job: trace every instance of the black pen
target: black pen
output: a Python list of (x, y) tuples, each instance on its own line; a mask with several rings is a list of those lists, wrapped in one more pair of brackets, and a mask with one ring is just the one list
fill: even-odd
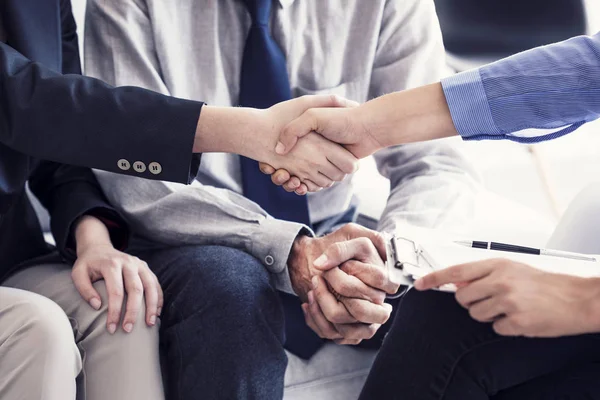
[(464, 246), (479, 249), (483, 249), (500, 251), (536, 255), (543, 255), (578, 260), (596, 262), (596, 258), (579, 254), (555, 250), (548, 250), (509, 244), (495, 242), (477, 241), (464, 241), (455, 241), (454, 243)]

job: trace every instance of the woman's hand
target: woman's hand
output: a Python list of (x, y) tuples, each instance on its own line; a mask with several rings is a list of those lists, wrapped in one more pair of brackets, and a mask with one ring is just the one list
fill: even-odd
[(600, 280), (595, 278), (582, 278), (544, 272), (523, 264), (503, 259), (495, 259), (456, 266), (432, 273), (415, 282), (415, 287), (418, 291), (436, 288), (445, 284), (456, 284), (458, 288), (455, 297), (460, 304), (467, 309), (472, 317), (481, 322), (491, 322), (496, 332), (501, 335), (510, 336), (543, 337), (555, 337), (600, 332)]
[(81, 295), (96, 311), (101, 307), (102, 301), (100, 295), (93, 287), (93, 283), (100, 280), (105, 280), (108, 297), (108, 314), (106, 326), (112, 335), (116, 330), (121, 318), (124, 297), (127, 293), (127, 299), (125, 312), (121, 326), (125, 332), (131, 332), (137, 319), (141, 305), (145, 303), (146, 322), (148, 326), (153, 326), (160, 315), (163, 304), (163, 293), (157, 278), (144, 261), (117, 250), (112, 245), (108, 231), (102, 222), (91, 216), (84, 216), (78, 224), (75, 233), (77, 248), (77, 259), (72, 271), (72, 278), (77, 289)]
[(440, 82), (410, 90), (388, 94), (372, 100), (357, 107), (337, 108), (312, 108), (287, 125), (283, 130), (276, 147), (277, 153), (283, 155), (290, 151), (300, 138), (312, 132), (319, 133), (331, 141), (342, 144), (358, 158), (363, 158), (384, 147), (442, 138), (457, 135), (441, 84)]

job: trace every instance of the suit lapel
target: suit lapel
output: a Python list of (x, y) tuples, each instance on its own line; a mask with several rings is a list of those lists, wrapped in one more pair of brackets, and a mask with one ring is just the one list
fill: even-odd
[(58, 0), (0, 0), (0, 16), (4, 19), (9, 45), (31, 60), (41, 63), (59, 73), (62, 69), (61, 36), (60, 11)]

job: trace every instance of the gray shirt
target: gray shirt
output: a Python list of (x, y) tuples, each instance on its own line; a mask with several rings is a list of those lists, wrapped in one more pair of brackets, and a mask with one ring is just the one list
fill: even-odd
[[(291, 87), (293, 95), (333, 93), (361, 102), (386, 93), (422, 85), (440, 79), (446, 70), (442, 39), (432, 0), (278, 0), (271, 18), (271, 33), (286, 55)], [(86, 73), (117, 85), (135, 85), (183, 98), (202, 100), (214, 105), (230, 106), (238, 104), (241, 64), (246, 37), (251, 25), (250, 17), (242, 1), (192, 0), (93, 0), (88, 3), (85, 55)], [(241, 248), (261, 259), (276, 276), (279, 288), (290, 291), (286, 263), (292, 242), (302, 227), (298, 224), (270, 219), (258, 206), (239, 195), (242, 191), (239, 157), (228, 154), (204, 154), (196, 187), (185, 187), (166, 183), (141, 181), (99, 173), (99, 178), (109, 197), (127, 214), (135, 229), (154, 239), (172, 244), (189, 243), (218, 243)], [(380, 173), (390, 179), (392, 191), (380, 225), (382, 230), (393, 230), (398, 222), (430, 226), (461, 221), (470, 211), (475, 181), (467, 165), (447, 142), (396, 147), (380, 151), (375, 156)], [(352, 178), (308, 197), (311, 221), (317, 222), (347, 209), (353, 194)]]

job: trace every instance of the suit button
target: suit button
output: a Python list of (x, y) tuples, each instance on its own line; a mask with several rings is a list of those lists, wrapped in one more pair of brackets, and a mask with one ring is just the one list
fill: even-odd
[(146, 166), (143, 162), (139, 161), (135, 162), (134, 161), (133, 167), (136, 172), (141, 173), (145, 172), (146, 170)]
[(117, 163), (119, 169), (124, 170), (124, 171), (129, 170), (131, 166), (129, 161), (125, 159), (119, 159)]
[(150, 172), (155, 175), (157, 175), (161, 173), (162, 171), (162, 165), (157, 162), (151, 162), (148, 167)]

